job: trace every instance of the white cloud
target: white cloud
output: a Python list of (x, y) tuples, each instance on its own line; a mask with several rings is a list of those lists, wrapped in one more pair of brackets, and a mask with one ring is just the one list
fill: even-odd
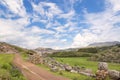
[(91, 43), (91, 42), (95, 42), (97, 39), (98, 38), (97, 35), (90, 33), (91, 32), (87, 32), (82, 34), (77, 34), (74, 38), (73, 42), (72, 47), (84, 47)]
[(23, 47), (29, 48), (33, 48), (37, 46), (39, 46), (39, 44), (38, 44), (41, 38), (40, 36), (39, 36), (34, 35), (36, 34), (32, 35), (32, 31), (27, 31), (25, 27), (24, 28), (22, 23), (20, 26), (19, 21), (17, 22), (18, 21), (15, 22), (11, 20), (8, 20), (0, 19), (0, 27), (1, 25), (0, 32), (0, 41), (2, 41), (10, 43)]
[[(28, 48), (36, 48), (41, 46), (44, 47), (50, 47), (55, 48), (59, 41), (60, 44), (64, 43), (63, 42), (63, 40), (56, 39), (54, 38), (52, 39), (48, 37), (44, 38), (41, 36), (40, 36), (41, 34), (44, 35), (48, 34), (53, 35), (54, 33), (53, 31), (45, 29), (41, 29), (40, 27), (36, 26), (29, 27), (27, 28), (23, 26), (28, 25), (27, 23), (20, 24), (19, 22), (21, 21), (21, 18), (20, 21), (18, 19), (16, 22), (10, 19), (9, 20), (1, 19), (0, 20), (0, 27), (1, 25), (0, 32), (0, 41), (8, 42), (9, 43), (23, 47)], [(54, 46), (53, 44), (54, 42)], [(65, 43), (65, 40), (64, 41)]]
[(80, 33), (76, 34), (76, 35), (73, 40), (72, 47), (82, 47), (86, 46), (91, 43), (98, 42), (113, 41), (120, 41), (120, 35), (119, 37), (120, 32), (118, 31), (120, 31), (120, 27), (119, 24), (116, 28), (115, 24), (120, 23), (120, 15), (116, 15), (116, 14), (119, 10), (120, 9), (118, 4), (120, 4), (120, 2), (115, 0), (111, 0), (108, 2), (112, 4), (108, 4), (106, 5), (110, 7), (106, 7), (106, 10), (102, 12), (98, 13), (86, 13), (85, 15), (86, 23), (88, 24), (89, 28), (87, 29), (82, 29), (82, 33)]
[[(4, 5), (8, 10), (7, 12), (0, 10), (0, 16), (2, 15), (6, 16), (7, 19), (4, 19), (0, 18), (0, 41), (3, 41), (18, 45), (23, 47), (32, 48), (40, 47), (41, 46), (46, 47), (50, 47), (58, 49), (59, 48), (66, 48), (71, 45), (71, 47), (81, 47), (86, 46), (91, 43), (95, 42), (108, 41), (116, 41), (116, 40), (120, 41), (120, 35), (119, 37), (120, 31), (120, 26), (117, 24), (120, 24), (120, 15), (118, 14), (120, 10), (120, 1), (118, 0), (106, 0), (106, 7), (105, 11), (98, 13), (87, 13), (87, 11), (86, 11), (84, 16), (85, 20), (83, 23), (89, 26), (89, 28), (88, 29), (84, 29), (83, 26), (84, 26), (78, 25), (82, 23), (83, 22), (78, 22), (80, 21), (80, 15), (76, 14), (76, 13), (73, 7), (76, 3), (76, 2), (80, 2), (83, 0), (69, 0), (69, 2), (67, 0), (64, 0), (64, 2), (68, 2), (62, 5), (67, 7), (64, 8), (69, 8), (67, 11), (63, 10), (60, 9), (56, 3), (48, 2), (40, 2), (39, 4), (35, 4), (31, 2), (33, 8), (33, 12), (31, 15), (31, 16), (26, 12), (25, 7), (23, 4), (23, 0), (11, 0), (13, 1), (7, 0), (0, 0), (0, 4)], [(34, 26), (34, 24), (30, 27), (25, 27), (30, 25), (35, 22), (39, 22), (45, 25), (46, 26)], [(11, 16), (15, 16), (17, 15), (23, 17), (15, 20), (9, 18), (13, 17)], [(72, 39), (73, 37), (73, 41), (72, 46), (69, 39)], [(65, 22), (59, 21), (59, 19), (61, 19), (65, 20)], [(13, 14), (9, 14), (9, 12), (15, 13)], [(67, 6), (70, 5), (69, 7)], [(74, 34), (74, 38), (73, 36)]]
[(41, 29), (41, 28), (36, 26), (32, 26), (32, 28), (30, 28), (30, 29), (32, 33), (41, 34), (54, 34), (56, 32), (49, 30), (45, 29)]
[(54, 28), (57, 32), (66, 32), (67, 30), (66, 31), (64, 26), (59, 26)]
[(0, 0), (0, 3), (4, 5), (5, 7), (9, 9), (9, 11), (10, 11), (15, 14), (23, 17), (24, 16), (26, 15), (25, 7), (23, 5), (23, 0)]
[(47, 3), (49, 2), (41, 2), (37, 5), (33, 3), (32, 2), (33, 9), (36, 13), (36, 15), (39, 15), (40, 14), (42, 19), (46, 18), (51, 19), (55, 16), (61, 14), (62, 13), (62, 9), (61, 11), (58, 6), (54, 3), (49, 3), (51, 2)]
[(69, 19), (73, 17), (74, 15), (75, 17), (75, 13), (74, 10), (70, 10), (68, 13), (64, 13), (59, 16), (59, 18), (64, 18)]
[[(111, 7), (115, 13), (116, 11), (120, 10), (120, 0), (106, 0), (106, 1), (108, 5), (108, 7)], [(112, 5), (113, 6), (111, 6), (111, 5)], [(110, 5), (110, 6), (109, 6), (109, 5)]]

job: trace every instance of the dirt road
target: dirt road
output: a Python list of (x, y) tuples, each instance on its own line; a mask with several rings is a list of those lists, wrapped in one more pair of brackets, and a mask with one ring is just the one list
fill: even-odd
[(37, 66), (29, 62), (27, 62), (23, 60), (22, 59), (20, 55), (19, 54), (15, 54), (15, 58), (14, 59), (13, 64), (19, 68), (25, 77), (29, 80), (69, 80), (69, 79), (59, 76), (57, 76), (44, 69)]

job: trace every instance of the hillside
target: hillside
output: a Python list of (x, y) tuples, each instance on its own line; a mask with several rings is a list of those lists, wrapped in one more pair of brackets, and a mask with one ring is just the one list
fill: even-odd
[(32, 51), (36, 51), (35, 52), (40, 54), (41, 56), (45, 56), (53, 53), (57, 51), (51, 48), (44, 48), (40, 47), (35, 49)]
[(91, 56), (90, 60), (96, 61), (100, 61), (109, 62), (120, 63), (120, 45), (114, 45), (116, 46), (112, 46), (100, 51), (99, 53), (92, 56)]
[(4, 42), (0, 42), (0, 53), (18, 53), (18, 51), (19, 50), (15, 49), (15, 46), (8, 44)]
[(15, 53), (21, 53), (32, 54), (36, 53), (36, 52), (32, 50), (26, 49), (13, 45), (3, 42), (0, 42), (0, 53), (9, 53), (7, 54)]
[(115, 46), (111, 46), (97, 47), (93, 47), (81, 48), (77, 50), (79, 51), (68, 51), (60, 52), (56, 52), (50, 55), (52, 57), (89, 57), (91, 58), (88, 60), (99, 61), (111, 62), (120, 63), (120, 55), (119, 57), (120, 53), (120, 45), (113, 45)]
[(119, 44), (120, 44), (120, 42), (116, 41), (112, 41), (114, 42), (101, 42), (89, 44), (88, 47), (98, 47), (109, 46), (113, 46)]

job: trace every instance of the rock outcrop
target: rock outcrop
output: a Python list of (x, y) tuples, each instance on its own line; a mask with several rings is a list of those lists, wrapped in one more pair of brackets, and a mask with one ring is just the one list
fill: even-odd
[(32, 54), (34, 55), (29, 55), (29, 60), (31, 63), (38, 64), (42, 64), (43, 62), (43, 61), (42, 57), (38, 54)]
[(120, 80), (120, 72), (115, 70), (109, 70), (108, 73), (109, 77), (113, 80)]
[(0, 42), (0, 53), (18, 53), (18, 50), (17, 50), (11, 45), (4, 42)]
[(71, 66), (68, 64), (64, 64), (59, 62), (52, 58), (46, 58), (43, 60), (43, 64), (44, 64), (49, 67), (51, 71), (56, 72), (61, 71), (61, 70), (70, 72), (75, 73), (82, 74), (88, 76), (94, 76), (93, 71), (91, 69), (87, 69), (84, 67), (75, 66)]
[(98, 69), (96, 73), (96, 80), (106, 80), (108, 73), (108, 64), (104, 62), (99, 62), (98, 65)]
[(99, 64), (98, 62), (98, 69), (96, 73), (96, 80), (106, 80), (107, 78), (108, 77), (113, 80), (120, 80), (120, 72), (115, 70), (109, 70), (108, 68), (108, 64), (104, 62), (100, 62)]

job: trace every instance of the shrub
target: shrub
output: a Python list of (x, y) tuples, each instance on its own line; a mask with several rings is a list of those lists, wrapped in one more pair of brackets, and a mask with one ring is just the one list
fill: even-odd
[(62, 75), (63, 75), (63, 72), (60, 71), (59, 74)]
[(98, 51), (98, 49), (96, 48), (91, 48), (93, 47), (89, 48), (82, 48), (78, 50), (78, 52), (82, 52), (93, 53), (97, 53)]
[(11, 69), (11, 65), (7, 63), (4, 63), (1, 67), (2, 69), (9, 70)]
[(9, 72), (5, 71), (7, 70), (1, 69), (0, 70), (0, 80), (10, 80), (10, 76)]

